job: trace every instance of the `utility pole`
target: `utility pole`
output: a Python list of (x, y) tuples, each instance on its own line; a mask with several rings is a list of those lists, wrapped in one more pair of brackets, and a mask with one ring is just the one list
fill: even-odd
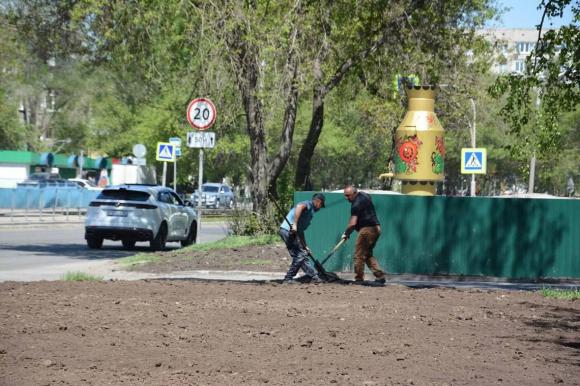
[[(476, 107), (475, 102), (473, 97), (470, 97), (470, 99), (472, 106), (473, 115), (473, 119), (471, 127), (471, 146), (472, 148), (476, 148)], [(471, 174), (470, 196), (475, 198), (476, 194), (476, 189), (475, 174)]]

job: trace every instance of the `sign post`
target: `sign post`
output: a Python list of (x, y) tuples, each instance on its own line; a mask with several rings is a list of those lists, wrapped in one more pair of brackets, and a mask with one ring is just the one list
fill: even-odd
[[(217, 115), (217, 111), (215, 106), (211, 100), (206, 98), (196, 98), (189, 103), (187, 110), (187, 118), (190, 125), (195, 129), (202, 132), (210, 128), (215, 122)], [(199, 154), (199, 167), (198, 190), (198, 220), (201, 225), (201, 201), (203, 178), (203, 150), (204, 146), (191, 146), (193, 142), (198, 143), (190, 139), (200, 134), (204, 135), (213, 134), (213, 139), (210, 143), (215, 144), (215, 133), (194, 133), (188, 133), (188, 147), (197, 147), (200, 149)]]
[[(173, 137), (169, 138), (169, 143), (173, 144), (175, 149), (175, 153), (176, 159), (177, 161), (177, 157), (181, 155), (180, 149), (181, 145), (181, 139), (178, 137)], [(174, 174), (173, 178), (174, 186), (174, 190), (177, 191), (176, 186), (177, 172), (176, 170), (177, 166), (177, 162), (174, 162)]]
[(485, 148), (462, 148), (461, 153), (461, 174), (471, 174), (472, 176), (471, 196), (475, 196), (475, 184), (474, 180), (475, 174), (486, 174), (487, 164), (487, 154)]

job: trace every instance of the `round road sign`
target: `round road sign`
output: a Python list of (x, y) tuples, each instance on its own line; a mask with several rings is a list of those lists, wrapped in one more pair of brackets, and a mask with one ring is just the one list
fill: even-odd
[(138, 158), (143, 158), (146, 154), (146, 147), (142, 144), (137, 144), (133, 146), (133, 155), (137, 157)]
[(205, 130), (209, 128), (214, 124), (217, 114), (216, 108), (212, 101), (208, 99), (204, 98), (196, 98), (189, 103), (187, 110), (187, 118), (190, 125), (194, 128), (198, 130)]

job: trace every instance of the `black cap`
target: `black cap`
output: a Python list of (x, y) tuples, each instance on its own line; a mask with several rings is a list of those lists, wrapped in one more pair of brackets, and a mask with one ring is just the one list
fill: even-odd
[(315, 193), (312, 198), (320, 200), (322, 205), (321, 206), (321, 207), (325, 207), (325, 196), (321, 193)]

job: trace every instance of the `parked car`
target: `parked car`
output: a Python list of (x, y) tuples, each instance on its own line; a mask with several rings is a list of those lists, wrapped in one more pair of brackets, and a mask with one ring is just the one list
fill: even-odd
[[(201, 205), (207, 208), (213, 208), (217, 209), (223, 206), (230, 208), (233, 208), (235, 201), (234, 193), (229, 185), (221, 183), (206, 183), (202, 184)], [(194, 205), (198, 206), (198, 195), (199, 191), (197, 191), (192, 194), (191, 198)]]
[(167, 242), (180, 242), (182, 246), (190, 245), (196, 242), (197, 234), (197, 214), (189, 201), (183, 201), (171, 188), (151, 185), (118, 185), (104, 188), (96, 199), (90, 202), (85, 223), (85, 237), (88, 247), (92, 249), (97, 249), (101, 247), (104, 239), (121, 240), (125, 248), (133, 248), (138, 241), (149, 241), (152, 250), (163, 250)]
[(103, 188), (97, 186), (96, 183), (90, 180), (77, 178), (71, 178), (67, 180), (70, 181), (76, 184), (80, 187), (84, 189), (91, 190), (102, 190)]
[(62, 178), (57, 174), (48, 173), (42, 172), (44, 173), (32, 173), (27, 180), (17, 183), (17, 187), (35, 187), (39, 188), (50, 187), (78, 188), (78, 185), (75, 183)]

